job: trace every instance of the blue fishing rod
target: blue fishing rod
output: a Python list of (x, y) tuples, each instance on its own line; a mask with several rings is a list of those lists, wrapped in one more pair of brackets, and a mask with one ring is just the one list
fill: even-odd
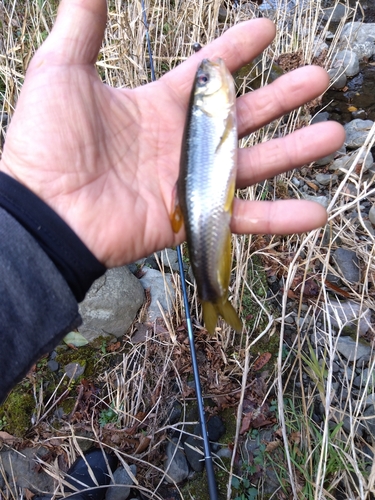
[[(206, 423), (204, 405), (201, 387), (198, 364), (194, 340), (193, 329), (187, 293), (185, 276), (182, 257), (181, 246), (177, 245), (177, 250), (179, 269), (186, 319), (192, 363), (199, 417), (203, 442), (204, 457), (207, 477), (210, 500), (217, 500), (218, 498), (216, 481), (210, 445), (208, 435)], [(146, 12), (144, 0), (141, 0), (143, 22), (145, 27), (148, 52), (149, 54), (151, 74), (152, 81), (156, 80), (151, 46)], [(197, 51), (200, 49), (200, 44), (195, 44), (194, 50)]]

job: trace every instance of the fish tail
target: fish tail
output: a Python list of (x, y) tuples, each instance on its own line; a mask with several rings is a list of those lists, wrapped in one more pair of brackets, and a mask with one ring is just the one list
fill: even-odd
[(212, 303), (207, 301), (202, 301), (203, 315), (204, 323), (208, 332), (213, 336), (217, 322), (219, 315), (235, 330), (240, 333), (242, 329), (242, 323), (231, 303), (227, 300), (228, 299), (224, 297), (219, 299), (216, 303)]

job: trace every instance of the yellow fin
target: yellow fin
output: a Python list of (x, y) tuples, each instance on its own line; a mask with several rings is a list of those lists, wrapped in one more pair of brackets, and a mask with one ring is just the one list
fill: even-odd
[(216, 305), (218, 310), (220, 314), (223, 318), (232, 328), (238, 332), (241, 332), (243, 327), (242, 323), (230, 301), (226, 299)]
[(206, 301), (202, 301), (203, 314), (203, 318), (205, 326), (209, 333), (212, 335), (215, 333), (215, 329), (217, 322), (218, 317), (218, 313), (213, 303)]
[(236, 180), (234, 176), (233, 177), (230, 181), (227, 197), (226, 201), (224, 205), (224, 210), (232, 215), (233, 211), (233, 203), (234, 199), (235, 187)]
[(177, 191), (177, 185), (176, 185), (173, 190), (172, 195), (172, 208), (170, 216), (171, 223), (173, 231), (177, 234), (180, 230), (184, 222), (182, 211), (179, 202)]
[(224, 296), (227, 293), (229, 285), (232, 259), (231, 258), (231, 233), (228, 227), (224, 243), (219, 265), (217, 271), (217, 275), (218, 281), (221, 287), (222, 293)]
[(242, 332), (242, 323), (231, 303), (225, 298), (221, 298), (216, 304), (206, 301), (202, 301), (203, 314), (203, 318), (205, 326), (209, 333), (212, 335), (214, 334), (217, 321), (219, 315), (221, 315), (226, 322), (234, 329), (238, 332)]

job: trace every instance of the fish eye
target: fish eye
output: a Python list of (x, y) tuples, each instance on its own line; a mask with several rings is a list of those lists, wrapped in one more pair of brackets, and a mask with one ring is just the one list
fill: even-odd
[(208, 76), (206, 74), (203, 74), (199, 75), (198, 79), (198, 83), (199, 85), (203, 85), (207, 83), (209, 80)]

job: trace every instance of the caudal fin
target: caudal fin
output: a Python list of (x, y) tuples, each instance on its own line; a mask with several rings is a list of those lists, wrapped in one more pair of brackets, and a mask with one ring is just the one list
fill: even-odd
[(242, 323), (235, 310), (231, 304), (226, 298), (222, 298), (216, 303), (202, 301), (203, 317), (206, 328), (211, 335), (214, 335), (215, 329), (219, 315), (234, 329), (238, 332), (242, 332)]

